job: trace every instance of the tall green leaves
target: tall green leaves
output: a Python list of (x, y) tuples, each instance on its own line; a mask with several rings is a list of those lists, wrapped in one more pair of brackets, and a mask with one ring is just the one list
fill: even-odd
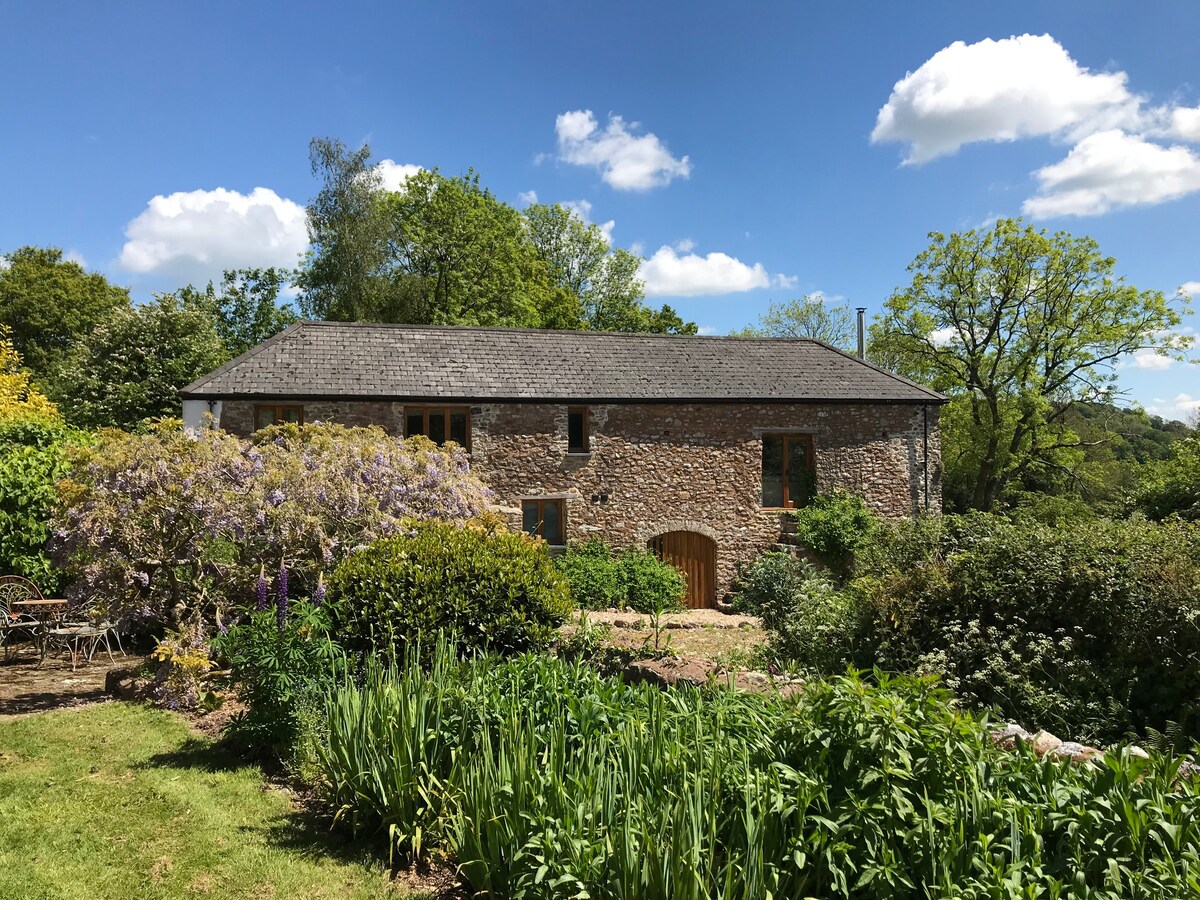
[(722, 689), (669, 691), (607, 679), (584, 667), (541, 655), (456, 662), (442, 646), (428, 671), (413, 663), (391, 672), (376, 668), (332, 691), (323, 774), (340, 819), (387, 837), (394, 851), (409, 860), (449, 854), (474, 890), (488, 896), (515, 898), (619, 897), (690, 900), (810, 897), (888, 898), (1045, 896), (1091, 898), (1186, 896), (1200, 874), (1200, 783), (1171, 758), (1137, 759), (1115, 751), (1100, 766), (1038, 760), (1026, 747), (1010, 752), (994, 748), (979, 720), (955, 711), (946, 693), (927, 680), (844, 677), (813, 684), (791, 701)]
[(1062, 420), (1074, 401), (1107, 400), (1115, 384), (1115, 365), (1122, 356), (1145, 347), (1177, 355), (1191, 339), (1170, 332), (1179, 322), (1187, 301), (1170, 302), (1158, 291), (1141, 291), (1114, 276), (1115, 260), (1102, 256), (1094, 239), (1025, 228), (1019, 220), (1001, 219), (989, 230), (930, 236), (932, 243), (909, 267), (913, 282), (887, 299), (883, 319), (872, 328), (871, 356), (907, 376), (924, 381), (953, 397), (944, 414), (947, 488), (971, 508), (991, 509), (1006, 485), (1037, 467), (1069, 465), (1080, 442)]

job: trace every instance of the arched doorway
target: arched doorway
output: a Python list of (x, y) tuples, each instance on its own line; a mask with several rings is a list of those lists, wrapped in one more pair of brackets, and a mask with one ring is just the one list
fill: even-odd
[(684, 602), (688, 608), (715, 608), (716, 593), (715, 542), (697, 531), (668, 531), (651, 538), (647, 543), (648, 548), (661, 559), (677, 567), (685, 574), (687, 581), (687, 595)]

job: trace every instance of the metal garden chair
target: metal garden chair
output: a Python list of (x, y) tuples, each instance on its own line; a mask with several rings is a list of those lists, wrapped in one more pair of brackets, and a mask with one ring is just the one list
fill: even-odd
[(41, 620), (17, 608), (14, 604), (26, 600), (45, 600), (40, 591), (32, 581), (21, 576), (8, 575), (0, 577), (0, 643), (4, 648), (5, 659), (9, 658), (12, 642), (22, 639), (34, 642), (38, 641), (42, 627)]

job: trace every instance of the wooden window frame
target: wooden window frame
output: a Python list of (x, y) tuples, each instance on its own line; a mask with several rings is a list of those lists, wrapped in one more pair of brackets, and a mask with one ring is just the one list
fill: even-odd
[[(297, 414), (297, 421), (292, 424), (304, 425), (304, 408), (302, 404), (288, 403), (273, 404), (269, 403), (254, 404), (254, 421), (255, 431), (273, 424), (289, 424), (283, 419), (282, 414), (285, 410), (295, 410)], [(270, 411), (273, 421), (264, 426), (259, 424), (261, 415)]]
[(553, 547), (561, 547), (566, 545), (566, 506), (564, 498), (525, 498), (521, 500), (522, 518), (522, 530), (527, 534), (531, 533), (523, 530), (526, 504), (536, 504), (537, 508), (538, 523), (535, 535), (545, 540), (544, 527), (545, 518), (543, 510), (546, 505), (552, 504), (557, 506), (559, 515), (560, 542), (554, 543), (547, 541)]
[(769, 437), (776, 437), (782, 439), (783, 443), (781, 458), (782, 499), (783, 505), (778, 507), (762, 505), (762, 509), (775, 510), (785, 510), (803, 508), (807, 503), (807, 498), (798, 505), (790, 498), (789, 467), (789, 444), (798, 441), (806, 443), (808, 451), (806, 455), (807, 467), (813, 478), (814, 486), (816, 482), (816, 459), (814, 434), (809, 433), (767, 432), (762, 435), (763, 440)]
[(465, 415), (466, 423), (466, 431), (464, 449), (469, 453), (471, 449), (471, 410), (469, 406), (431, 406), (416, 405), (404, 407), (404, 429), (405, 437), (411, 437), (415, 435), (409, 431), (408, 421), (409, 415), (422, 414), (422, 431), (418, 433), (428, 437), (429, 431), (429, 425), (431, 414), (440, 414), (443, 418), (443, 432), (446, 441), (454, 440), (450, 437), (450, 416), (455, 413), (461, 413)]
[[(568, 447), (567, 452), (571, 454), (585, 455), (591, 453), (590, 434), (590, 409), (586, 406), (569, 406), (567, 410), (568, 414)], [(576, 413), (582, 415), (583, 433), (583, 442), (581, 447), (573, 447), (570, 443), (570, 416)]]

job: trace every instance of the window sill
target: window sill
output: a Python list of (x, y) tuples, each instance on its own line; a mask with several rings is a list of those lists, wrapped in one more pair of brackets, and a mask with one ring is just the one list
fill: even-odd
[(592, 455), (592, 451), (588, 450), (568, 450), (565, 455), (572, 457), (588, 457)]

